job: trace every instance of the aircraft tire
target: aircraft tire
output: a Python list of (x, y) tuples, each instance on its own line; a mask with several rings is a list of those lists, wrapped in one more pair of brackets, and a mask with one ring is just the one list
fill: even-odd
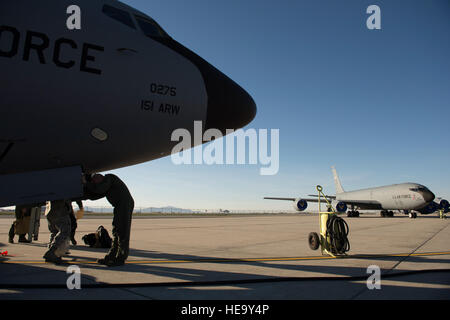
[(314, 232), (311, 232), (308, 237), (308, 241), (310, 249), (312, 250), (316, 250), (319, 248), (320, 244), (320, 240), (318, 234)]

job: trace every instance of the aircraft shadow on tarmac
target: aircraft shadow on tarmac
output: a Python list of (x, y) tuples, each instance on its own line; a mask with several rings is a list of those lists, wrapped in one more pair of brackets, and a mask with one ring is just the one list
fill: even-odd
[[(133, 249), (129, 251), (133, 261), (137, 257), (154, 260), (189, 261), (175, 264), (139, 264), (130, 263), (113, 269), (121, 280), (126, 279), (126, 273), (138, 273), (170, 278), (177, 282), (183, 281), (199, 283), (205, 281), (209, 283), (208, 287), (170, 286), (154, 286), (126, 289), (117, 288), (76, 290), (58, 289), (48, 289), (36, 296), (36, 289), (15, 289), (11, 292), (0, 292), (0, 299), (54, 299), (83, 298), (119, 299), (124, 298), (193, 299), (319, 299), (324, 297), (331, 299), (352, 299), (356, 298), (369, 299), (448, 299), (450, 295), (448, 275), (430, 274), (415, 276), (403, 276), (389, 279), (396, 282), (382, 285), (382, 290), (368, 290), (365, 281), (333, 280), (317, 280), (317, 273), (324, 277), (331, 276), (351, 277), (356, 276), (369, 276), (365, 267), (329, 265), (337, 260), (326, 260), (328, 265), (309, 265), (299, 261), (288, 263), (281, 261), (245, 261), (221, 259), (217, 258), (178, 254), (170, 254)], [(4, 284), (25, 283), (30, 284), (51, 283), (65, 284), (68, 276), (65, 271), (67, 266), (77, 261), (85, 261), (94, 259), (71, 255), (65, 258), (67, 264), (56, 270), (36, 265), (14, 264), (0, 264), (2, 279), (0, 283)], [(316, 273), (315, 279), (304, 279), (287, 282), (279, 282), (280, 277), (263, 275), (252, 272), (241, 272), (211, 270), (211, 263), (234, 264), (276, 269), (269, 274), (282, 274), (284, 270)], [(422, 263), (448, 263), (449, 259), (434, 258), (430, 260), (420, 256), (405, 257), (367, 255), (350, 258), (371, 260), (367, 265), (376, 264), (377, 260), (400, 262), (404, 261)], [(80, 269), (113, 270), (104, 266), (88, 263), (80, 263)], [(97, 278), (82, 272), (82, 283), (97, 283)], [(235, 281), (258, 279), (272, 279), (274, 282), (254, 283), (240, 283)], [(75, 250), (86, 250), (99, 252), (99, 258), (107, 250), (78, 246)], [(0, 262), (5, 261), (8, 257), (1, 257)], [(395, 272), (408, 271), (395, 268)], [(228, 286), (225, 281), (234, 281)], [(191, 269), (188, 264), (196, 264)], [(215, 280), (222, 283), (214, 284)], [(445, 284), (446, 288), (438, 287)], [(382, 273), (390, 270), (382, 270)]]

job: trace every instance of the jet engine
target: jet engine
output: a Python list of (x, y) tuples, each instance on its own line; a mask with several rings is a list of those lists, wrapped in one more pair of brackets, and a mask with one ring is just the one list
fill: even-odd
[(336, 208), (337, 212), (341, 213), (345, 213), (347, 210), (347, 206), (345, 202), (339, 202), (336, 206)]
[(306, 209), (308, 205), (306, 200), (299, 198), (297, 198), (294, 203), (294, 209), (297, 211), (302, 211), (306, 210)]
[(438, 210), (440, 205), (434, 201), (427, 204), (427, 205), (420, 210), (419, 211), (423, 214), (429, 214), (433, 213)]
[(448, 213), (450, 210), (450, 205), (449, 201), (448, 201), (444, 199), (442, 199), (439, 204), (439, 208), (440, 210), (444, 210), (445, 213)]

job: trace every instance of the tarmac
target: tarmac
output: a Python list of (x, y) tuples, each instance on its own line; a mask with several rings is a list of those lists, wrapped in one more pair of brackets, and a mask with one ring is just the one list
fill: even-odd
[[(282, 300), (337, 299), (342, 300), (413, 299), (450, 300), (450, 219), (439, 219), (436, 214), (412, 219), (402, 215), (391, 218), (382, 218), (377, 215), (365, 214), (357, 218), (344, 218), (350, 227), (349, 239), (351, 247), (347, 256), (334, 258), (310, 249), (307, 240), (309, 232), (318, 232), (319, 220), (317, 214), (275, 215), (156, 217), (137, 217), (133, 218), (129, 260), (124, 266), (108, 267), (97, 264), (96, 259), (103, 257), (109, 249), (97, 249), (86, 246), (81, 239), (83, 235), (94, 232), (101, 224), (111, 232), (112, 217), (93, 218), (87, 217), (79, 220), (76, 238), (78, 244), (70, 248), (70, 254), (64, 257), (65, 264), (59, 265), (44, 262), (43, 257), (49, 236), (46, 218), (41, 219), (39, 239), (29, 244), (17, 243), (17, 235), (14, 244), (8, 244), (8, 233), (13, 217), (0, 218), (0, 251), (9, 253), (0, 257), (0, 299), (41, 299), (182, 300)], [(67, 285), (74, 273), (67, 273), (68, 266), (76, 265), (80, 271), (80, 289), (68, 290)], [(374, 270), (369, 266), (379, 267), (381, 277), (379, 290), (370, 285)]]

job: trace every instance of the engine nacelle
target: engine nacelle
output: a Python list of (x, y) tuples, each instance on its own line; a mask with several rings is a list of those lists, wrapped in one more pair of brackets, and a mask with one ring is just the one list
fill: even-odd
[(439, 204), (439, 208), (440, 210), (444, 210), (445, 213), (448, 213), (450, 210), (450, 205), (449, 201), (448, 201), (444, 199), (442, 199)]
[(435, 202), (430, 202), (423, 208), (419, 211), (423, 214), (429, 214), (433, 213), (438, 210), (440, 205)]
[(345, 202), (339, 202), (336, 206), (336, 211), (340, 213), (344, 213), (346, 212), (348, 207), (347, 206)]
[(298, 211), (302, 211), (306, 210), (306, 209), (308, 205), (306, 200), (299, 198), (297, 198), (294, 203), (293, 205), (295, 210)]

